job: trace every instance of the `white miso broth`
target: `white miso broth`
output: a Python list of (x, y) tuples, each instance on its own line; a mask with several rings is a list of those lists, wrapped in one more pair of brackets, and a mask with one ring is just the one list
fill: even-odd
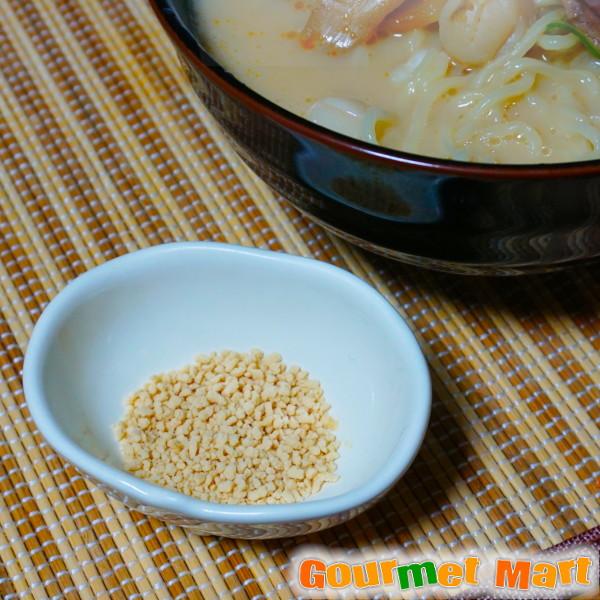
[[(506, 163), (568, 162), (600, 159), (600, 60), (568, 28), (568, 15), (560, 0), (406, 0), (411, 11), (423, 1), (436, 5), (437, 21), (399, 33), (380, 33), (346, 47), (306, 39), (306, 27), (318, 10), (326, 20), (327, 1), (300, 2), (292, 0), (196, 0), (200, 39), (212, 56), (242, 82), (278, 105), (333, 130), (380, 145), (424, 155), (475, 162)], [(494, 24), (489, 33), (479, 28), (470, 38), (462, 13), (456, 12), (466, 2), (480, 10), (477, 27)], [(342, 0), (348, 4), (361, 5), (361, 1)], [(564, 30), (554, 24), (567, 23)]]

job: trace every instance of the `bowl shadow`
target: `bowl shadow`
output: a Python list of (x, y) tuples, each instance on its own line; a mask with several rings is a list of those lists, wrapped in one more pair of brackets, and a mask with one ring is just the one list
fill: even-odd
[(513, 315), (519, 319), (529, 319), (544, 318), (551, 312), (579, 321), (589, 321), (600, 319), (600, 261), (548, 273), (511, 277), (458, 275), (422, 269), (370, 254), (363, 253), (376, 271), (382, 273), (399, 286), (409, 283), (418, 285), (420, 294), (440, 297), (462, 310), (483, 309), (487, 311)]

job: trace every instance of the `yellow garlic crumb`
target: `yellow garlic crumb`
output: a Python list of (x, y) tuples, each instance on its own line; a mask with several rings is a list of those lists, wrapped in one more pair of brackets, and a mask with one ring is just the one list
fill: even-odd
[(339, 444), (333, 431), (338, 426), (331, 416), (320, 384), (310, 379), (308, 373), (297, 367), (287, 367), (279, 354), (266, 355), (257, 349), (247, 353), (227, 351), (197, 357), (195, 363), (180, 370), (157, 375), (127, 399), (124, 418), (114, 427), (126, 469), (142, 479), (208, 501), (233, 504), (282, 503), (299, 501), (319, 492), (323, 486), (338, 479), (336, 472)]

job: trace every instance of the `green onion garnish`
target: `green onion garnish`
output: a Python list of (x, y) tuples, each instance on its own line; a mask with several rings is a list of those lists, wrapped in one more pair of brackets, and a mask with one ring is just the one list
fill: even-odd
[(600, 59), (600, 47), (593, 42), (586, 34), (577, 27), (567, 22), (559, 21), (557, 22), (553, 22), (548, 25), (546, 29), (546, 33), (551, 34), (560, 31), (571, 33), (576, 36), (578, 40), (594, 58)]

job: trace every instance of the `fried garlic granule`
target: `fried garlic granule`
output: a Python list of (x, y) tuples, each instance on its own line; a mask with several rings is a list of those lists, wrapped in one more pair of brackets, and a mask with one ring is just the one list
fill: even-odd
[(126, 469), (136, 476), (157, 484), (204, 500), (221, 503), (247, 504), (296, 502), (315, 494), (328, 482), (335, 481), (339, 444), (333, 431), (336, 427), (319, 383), (309, 379), (308, 373), (295, 366), (287, 367), (278, 353), (266, 356), (260, 351), (254, 350), (246, 354), (227, 351), (198, 357), (195, 363), (180, 370), (154, 376), (145, 386), (127, 399), (125, 416), (115, 427)]

